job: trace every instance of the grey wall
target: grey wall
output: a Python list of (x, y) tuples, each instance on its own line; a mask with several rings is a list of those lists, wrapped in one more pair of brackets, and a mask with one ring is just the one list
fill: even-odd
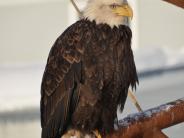
[(0, 6), (0, 65), (6, 63), (28, 63), (44, 61), (47, 57), (50, 48), (56, 39), (62, 32), (66, 27), (68, 23), (67, 10), (68, 12), (68, 2), (64, 1), (59, 2), (39, 3), (28, 4)]
[(139, 46), (164, 46), (177, 47), (184, 46), (184, 10), (182, 9), (167, 3), (160, 0), (139, 0), (138, 4), (139, 18), (138, 16), (139, 22), (138, 21), (139, 41)]

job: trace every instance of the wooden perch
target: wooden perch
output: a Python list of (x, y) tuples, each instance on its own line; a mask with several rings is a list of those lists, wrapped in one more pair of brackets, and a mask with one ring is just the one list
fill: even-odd
[(183, 8), (184, 8), (184, 0), (162, 0), (168, 2), (175, 5), (180, 7)]
[(112, 134), (108, 136), (105, 137), (108, 138), (167, 138), (167, 136), (163, 134), (160, 130), (164, 129), (177, 124), (180, 123), (184, 122), (184, 99), (182, 99), (166, 104), (160, 106), (146, 111), (135, 114), (130, 115), (122, 120), (119, 121), (119, 129)]

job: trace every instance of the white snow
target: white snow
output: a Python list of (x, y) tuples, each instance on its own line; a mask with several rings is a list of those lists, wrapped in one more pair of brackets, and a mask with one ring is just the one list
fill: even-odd
[(166, 112), (170, 110), (173, 106), (172, 104), (164, 104), (164, 105), (157, 107), (156, 107), (152, 109), (147, 110), (143, 112), (136, 113), (130, 114), (125, 118), (127, 119), (123, 119), (119, 121), (120, 126), (125, 127), (129, 126), (132, 122), (132, 120), (139, 121), (141, 117), (142, 118), (149, 118), (158, 113), (162, 111), (165, 111)]
[(155, 109), (145, 111), (145, 115), (148, 117), (152, 117), (150, 116), (153, 115), (162, 111), (169, 111), (171, 107), (172, 109), (173, 105), (163, 105), (158, 108), (153, 108)]

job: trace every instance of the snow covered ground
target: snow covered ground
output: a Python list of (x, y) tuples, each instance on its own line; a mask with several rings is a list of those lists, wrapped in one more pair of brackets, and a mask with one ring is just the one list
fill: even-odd
[[(42, 64), (34, 65), (1, 65), (0, 68), (0, 133), (0, 138), (25, 138), (39, 138), (40, 136), (39, 111), (40, 89), (41, 80), (44, 69), (44, 65)], [(184, 69), (181, 68), (180, 70), (168, 72), (164, 72), (150, 76), (146, 76), (140, 78), (140, 83), (137, 90), (136, 94), (137, 98), (141, 105), (144, 110), (148, 109), (159, 105), (165, 103), (184, 97)], [(149, 70), (166, 69), (184, 65), (184, 48), (177, 51), (163, 48), (149, 49), (143, 49), (139, 49), (135, 51), (135, 58), (137, 67), (139, 72), (144, 72)], [(163, 131), (171, 137), (174, 138), (179, 138), (183, 137), (184, 123), (167, 129)], [(136, 108), (132, 104), (128, 98), (125, 109), (123, 114), (119, 114), (119, 118), (122, 118), (131, 113), (137, 112)], [(27, 111), (30, 109), (35, 111), (36, 117), (29, 118), (30, 113)], [(17, 113), (14, 116), (14, 112), (21, 112), (20, 114), (24, 115), (26, 119), (24, 121), (20, 121), (21, 119), (16, 118), (23, 118)]]
[(0, 90), (0, 112), (5, 111), (9, 111), (26, 108), (29, 107), (38, 107), (39, 105), (40, 92), (40, 88), (41, 80), (43, 72), (43, 68), (39, 66), (39, 67), (35, 65), (33, 66), (29, 66), (9, 67), (1, 67), (0, 70), (0, 85), (1, 83)]
[(174, 48), (164, 47), (151, 47), (147, 46), (149, 47), (141, 47), (135, 50), (134, 53), (136, 65), (139, 72), (143, 72), (149, 70), (153, 70), (161, 68), (163, 69), (172, 67), (177, 66), (179, 66), (184, 65), (184, 47), (178, 48), (177, 49), (173, 47)]

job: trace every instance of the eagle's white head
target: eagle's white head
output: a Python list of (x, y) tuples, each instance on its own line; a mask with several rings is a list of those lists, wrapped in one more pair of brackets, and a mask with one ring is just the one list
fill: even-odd
[(111, 26), (111, 27), (115, 26), (119, 26), (120, 25), (125, 24), (125, 17), (129, 17), (132, 18), (133, 16), (133, 12), (131, 8), (127, 3), (122, 0), (88, 0), (88, 1), (87, 5), (84, 11), (84, 18), (86, 18), (90, 20), (91, 21), (95, 20), (97, 24), (105, 23)]

